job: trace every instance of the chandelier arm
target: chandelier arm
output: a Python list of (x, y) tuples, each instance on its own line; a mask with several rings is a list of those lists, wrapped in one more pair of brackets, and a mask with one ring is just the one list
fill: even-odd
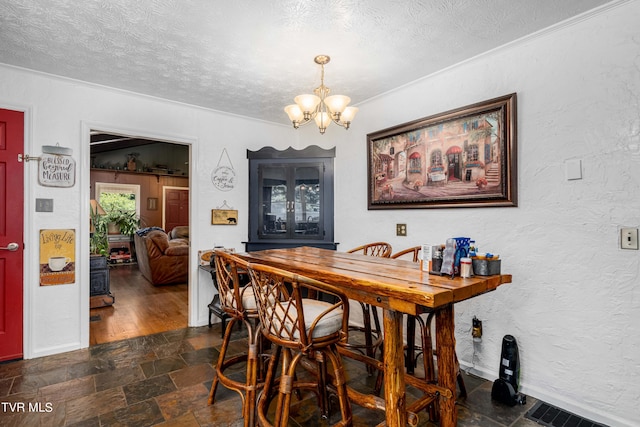
[(340, 122), (339, 119), (337, 119), (331, 118), (332, 122), (346, 129), (349, 129), (350, 122)]
[(303, 126), (312, 122), (314, 121), (311, 119), (315, 118), (315, 114), (309, 119), (304, 119), (300, 122), (298, 123), (298, 127)]

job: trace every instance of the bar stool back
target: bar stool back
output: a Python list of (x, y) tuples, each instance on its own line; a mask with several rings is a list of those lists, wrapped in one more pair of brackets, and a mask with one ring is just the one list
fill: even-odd
[[(255, 298), (251, 285), (242, 285), (239, 278), (239, 270), (247, 272), (247, 262), (223, 250), (216, 250), (215, 255), (216, 275), (221, 307), (231, 320), (227, 324), (219, 356), (215, 368), (216, 373), (211, 387), (208, 402), (211, 406), (215, 401), (215, 395), (218, 383), (239, 393), (243, 400), (243, 416), (246, 426), (255, 426), (255, 414), (256, 394), (263, 384), (258, 382), (259, 360), (260, 355), (258, 319), (258, 313)], [(227, 358), (226, 355), (232, 331), (236, 322), (243, 322), (248, 332), (248, 353)], [(245, 382), (236, 381), (225, 374), (225, 370), (232, 366), (246, 361), (246, 373)]]
[[(415, 316), (407, 315), (407, 352), (405, 362), (408, 374), (413, 375), (417, 359), (421, 352), (423, 357), (424, 379), (431, 382), (437, 382), (436, 371), (434, 361), (434, 356), (437, 356), (434, 351), (431, 330), (434, 313), (429, 313), (425, 319), (419, 315)], [(418, 262), (421, 246), (415, 246), (398, 252), (392, 255), (391, 258), (398, 259), (403, 257), (412, 258), (412, 262)], [(465, 383), (458, 366), (457, 355), (456, 358), (457, 380), (460, 391), (460, 397), (466, 397), (467, 393)], [(437, 400), (430, 404), (428, 408), (431, 420), (436, 420), (438, 412), (436, 407)], [(415, 326), (416, 322), (420, 325), (421, 341), (421, 346), (415, 346)]]
[[(358, 352), (368, 357), (370, 361), (367, 364), (367, 370), (370, 376), (376, 371), (370, 359), (376, 359), (377, 351), (381, 348), (383, 337), (383, 333), (376, 307), (359, 301), (362, 310), (363, 320), (363, 326), (353, 325), (348, 326), (351, 332), (361, 332), (364, 336), (364, 343), (355, 342), (353, 339), (341, 344), (346, 350)], [(350, 253), (359, 253), (370, 256), (389, 258), (392, 252), (392, 247), (389, 243), (383, 242), (374, 242), (358, 246), (346, 252)], [(374, 393), (379, 394), (382, 386), (382, 373), (379, 369)], [(370, 319), (373, 318), (373, 326)]]
[[(349, 306), (347, 297), (338, 289), (328, 284), (272, 267), (256, 264), (249, 264), (248, 269), (258, 307), (258, 311), (263, 335), (276, 346), (268, 367), (263, 392), (258, 402), (257, 417), (260, 426), (272, 426), (271, 422), (267, 419), (267, 413), (272, 394), (278, 394), (274, 426), (287, 426), (290, 411), (291, 393), (300, 389), (309, 389), (317, 393), (323, 417), (329, 415), (327, 386), (330, 386), (337, 396), (340, 407), (341, 421), (334, 425), (341, 426), (352, 426), (352, 416), (350, 404), (348, 400), (344, 369), (335, 344), (347, 337)], [(315, 381), (299, 380), (296, 374), (296, 368), (300, 365), (312, 369)], [(327, 294), (336, 300), (332, 303), (306, 297), (315, 293)], [(326, 361), (331, 363), (333, 370), (333, 381), (327, 381)], [(279, 379), (275, 379), (280, 358), (282, 358), (281, 375)], [(308, 361), (313, 361), (309, 367), (304, 364)], [(275, 384), (279, 384), (276, 390)]]
[(396, 259), (403, 258), (410, 259), (414, 262), (418, 262), (421, 249), (421, 246), (415, 246), (400, 251), (390, 256), (391, 258)]
[(392, 247), (389, 243), (383, 242), (374, 242), (359, 246), (348, 251), (348, 253), (361, 253), (365, 255), (390, 258), (392, 251)]

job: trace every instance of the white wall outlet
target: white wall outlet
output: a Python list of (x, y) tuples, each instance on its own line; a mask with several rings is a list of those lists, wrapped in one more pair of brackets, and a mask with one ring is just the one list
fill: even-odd
[(624, 227), (620, 229), (620, 245), (621, 249), (626, 249), (637, 250), (639, 249), (638, 242), (638, 228), (630, 227)]

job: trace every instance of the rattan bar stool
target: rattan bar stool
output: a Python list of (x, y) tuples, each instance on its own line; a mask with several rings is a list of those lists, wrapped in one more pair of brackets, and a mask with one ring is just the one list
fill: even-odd
[[(229, 317), (215, 370), (216, 372), (211, 386), (208, 403), (214, 404), (216, 391), (218, 383), (239, 393), (243, 401), (243, 417), (245, 426), (255, 426), (255, 409), (257, 392), (262, 388), (263, 383), (259, 382), (260, 360), (261, 349), (258, 322), (258, 313), (254, 294), (250, 285), (242, 286), (239, 277), (239, 270), (247, 274), (247, 262), (227, 252), (220, 250), (215, 251), (216, 278), (220, 299), (220, 306)], [(246, 326), (248, 334), (248, 346), (247, 353), (227, 358), (226, 355), (230, 341), (231, 333), (236, 322), (242, 322)], [(246, 373), (245, 382), (234, 380), (225, 374), (225, 370), (239, 363), (246, 362)]]
[[(419, 315), (417, 316), (407, 315), (406, 340), (407, 338), (407, 351), (405, 359), (405, 364), (408, 374), (413, 375), (417, 364), (417, 360), (421, 352), (423, 357), (424, 379), (427, 381), (437, 383), (437, 376), (435, 368), (434, 359), (437, 355), (433, 349), (432, 332), (432, 322), (434, 317), (434, 313), (429, 313), (425, 319)], [(390, 256), (395, 259), (405, 258), (417, 263), (420, 258), (421, 246), (416, 246), (402, 250)], [(464, 380), (461, 374), (456, 356), (457, 381), (460, 393), (459, 397), (466, 397), (467, 394)], [(438, 413), (437, 408), (437, 399), (428, 408), (431, 420), (435, 419)], [(415, 346), (415, 336), (416, 322), (420, 325), (421, 346)]]
[[(351, 337), (347, 342), (339, 344), (345, 349), (358, 352), (372, 359), (376, 359), (378, 349), (382, 347), (383, 333), (376, 307), (359, 301), (362, 310), (363, 320), (363, 326), (350, 324), (349, 329), (350, 333), (357, 332), (364, 334), (364, 343), (357, 343)], [(389, 258), (392, 252), (392, 247), (389, 243), (383, 242), (373, 242), (349, 250), (348, 253), (358, 253), (369, 256)], [(380, 373), (374, 390), (378, 394), (382, 386), (382, 378)], [(375, 372), (375, 368), (371, 364), (367, 364), (367, 370), (370, 376)], [(371, 321), (373, 317), (373, 326)]]
[[(407, 316), (407, 327), (406, 331), (407, 337), (407, 352), (405, 360), (405, 365), (409, 374), (413, 374), (417, 362), (416, 355), (416, 351), (420, 352), (423, 348), (415, 346), (415, 327), (416, 319), (411, 316)], [(391, 258), (396, 259), (402, 258), (415, 262), (419, 261), (421, 246), (415, 246), (400, 251), (391, 255)], [(427, 378), (431, 377), (433, 373), (433, 363), (430, 364), (431, 369), (427, 369), (427, 363), (425, 360), (425, 374)]]
[[(257, 419), (260, 426), (286, 426), (289, 420), (291, 397), (292, 392), (306, 389), (314, 391), (318, 398), (322, 416), (329, 417), (329, 402), (328, 387), (336, 395), (340, 409), (341, 420), (334, 426), (352, 426), (352, 413), (348, 398), (344, 368), (336, 344), (347, 337), (349, 307), (348, 300), (336, 287), (273, 267), (250, 263), (248, 269), (257, 303), (262, 333), (275, 347), (270, 360), (263, 390), (257, 405)], [(329, 295), (337, 302), (331, 303), (304, 296), (316, 292)], [(277, 402), (273, 424), (267, 417), (270, 402), (277, 393)], [(312, 372), (304, 378), (296, 375), (297, 367), (304, 367)], [(328, 363), (333, 367), (331, 378), (328, 382), (327, 367)], [(275, 378), (281, 361), (280, 378)]]

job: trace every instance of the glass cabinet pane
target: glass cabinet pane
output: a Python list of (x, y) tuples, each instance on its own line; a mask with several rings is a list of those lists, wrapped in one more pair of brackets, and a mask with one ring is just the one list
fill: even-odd
[(296, 167), (294, 171), (295, 188), (294, 191), (294, 231), (297, 236), (308, 238), (320, 235), (321, 229), (319, 225), (321, 222), (321, 200), (320, 177), (320, 167), (315, 165), (306, 167)]
[(287, 234), (288, 196), (286, 169), (279, 167), (264, 167), (260, 169), (262, 174), (260, 181), (261, 185), (260, 192), (260, 200), (262, 216), (260, 226), (261, 234), (275, 236)]

